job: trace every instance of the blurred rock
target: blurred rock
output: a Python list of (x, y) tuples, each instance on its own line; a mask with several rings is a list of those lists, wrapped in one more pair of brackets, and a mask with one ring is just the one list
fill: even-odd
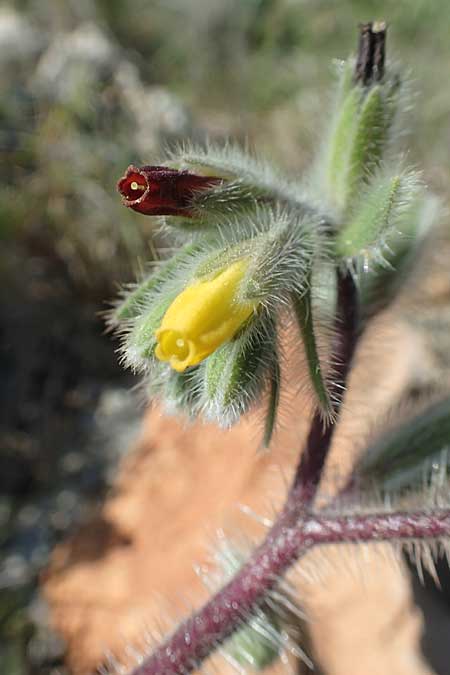
[(128, 61), (121, 61), (116, 74), (116, 81), (122, 94), (123, 100), (135, 119), (135, 128), (133, 132), (133, 141), (141, 156), (150, 155), (156, 152), (164, 141), (174, 140), (184, 135), (189, 135), (192, 130), (190, 115), (177, 97), (164, 87), (147, 87), (142, 84), (137, 67)]
[(24, 15), (17, 12), (12, 7), (0, 7), (0, 66), (4, 66), (13, 61), (25, 61), (36, 55), (44, 42), (43, 38)]
[(84, 77), (93, 82), (103, 75), (113, 72), (118, 59), (118, 51), (116, 47), (101, 30), (98, 26), (92, 23), (83, 23), (70, 33), (55, 36), (47, 49), (41, 57), (36, 69), (34, 80), (34, 87), (53, 96), (62, 102), (71, 98), (74, 85), (81, 86)]
[(190, 117), (178, 98), (164, 87), (148, 87), (143, 84), (137, 67), (125, 57), (120, 48), (102, 32), (96, 24), (84, 23), (70, 33), (56, 36), (40, 59), (33, 80), (33, 89), (39, 95), (44, 94), (80, 113), (89, 116), (88, 108), (101, 102), (102, 92), (115, 83), (121, 103), (123, 114), (132, 120), (132, 132), (128, 136), (129, 144), (139, 149), (139, 155), (156, 153), (165, 141), (177, 139), (191, 131)]
[[(3, 500), (1, 512), (4, 516), (8, 534), (0, 567), (0, 587), (18, 586), (30, 582), (47, 562), (51, 547), (60, 536), (82, 521), (90, 512), (93, 498), (105, 490), (115, 473), (117, 462), (138, 434), (142, 412), (136, 396), (127, 389), (111, 387), (104, 389), (92, 414), (86, 437), (78, 451), (71, 449), (71, 438), (67, 438), (69, 446), (60, 448), (60, 457), (53, 469), (53, 479), (45, 494), (37, 493), (34, 500), (29, 500), (13, 512), (11, 503)], [(7, 471), (4, 475), (5, 481), (9, 475)]]

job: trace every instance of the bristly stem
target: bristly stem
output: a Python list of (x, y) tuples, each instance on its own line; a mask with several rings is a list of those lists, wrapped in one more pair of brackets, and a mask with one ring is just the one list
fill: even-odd
[(430, 538), (436, 539), (450, 536), (450, 513), (446, 510), (438, 510), (427, 513), (420, 512), (416, 513), (370, 514), (335, 517), (316, 515), (293, 517), (293, 512), (286, 509), (263, 543), (232, 580), (201, 609), (182, 623), (167, 641), (157, 648), (152, 655), (134, 670), (131, 675), (185, 675), (191, 672), (251, 616), (262, 603), (268, 591), (274, 586), (290, 565), (312, 547), (325, 544), (380, 541), (393, 539), (397, 541)]

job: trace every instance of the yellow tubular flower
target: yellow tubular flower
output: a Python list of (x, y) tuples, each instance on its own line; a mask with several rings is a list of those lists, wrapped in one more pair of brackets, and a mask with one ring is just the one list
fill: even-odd
[(155, 333), (158, 344), (154, 353), (159, 360), (169, 362), (172, 368), (182, 373), (187, 367), (196, 365), (206, 358), (220, 346), (231, 339), (242, 325), (254, 312), (257, 302), (239, 300), (239, 288), (248, 266), (248, 260), (242, 258), (222, 271), (212, 279), (200, 280), (190, 285), (178, 295), (165, 313), (160, 327)]

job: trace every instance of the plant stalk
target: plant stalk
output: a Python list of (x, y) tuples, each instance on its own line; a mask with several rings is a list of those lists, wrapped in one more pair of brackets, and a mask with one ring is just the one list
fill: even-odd
[(396, 541), (429, 538), (436, 539), (450, 536), (450, 513), (446, 510), (437, 510), (429, 513), (417, 512), (412, 513), (370, 514), (335, 517), (316, 515), (301, 516), (286, 508), (266, 539), (231, 581), (222, 589), (201, 609), (182, 623), (167, 641), (157, 648), (152, 655), (134, 670), (131, 675), (185, 675), (191, 672), (251, 616), (264, 601), (268, 591), (276, 585), (278, 580), (294, 562), (313, 546), (338, 543), (383, 541), (392, 539)]

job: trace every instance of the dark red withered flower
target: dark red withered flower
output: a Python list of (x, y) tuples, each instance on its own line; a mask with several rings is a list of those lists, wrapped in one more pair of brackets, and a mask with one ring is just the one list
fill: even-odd
[(117, 183), (118, 190), (122, 196), (123, 204), (145, 215), (165, 215), (188, 216), (192, 215), (189, 211), (193, 195), (197, 191), (208, 188), (222, 181), (222, 178), (192, 174), (186, 170), (182, 171), (162, 166), (145, 166), (138, 168), (130, 164), (125, 174)]

